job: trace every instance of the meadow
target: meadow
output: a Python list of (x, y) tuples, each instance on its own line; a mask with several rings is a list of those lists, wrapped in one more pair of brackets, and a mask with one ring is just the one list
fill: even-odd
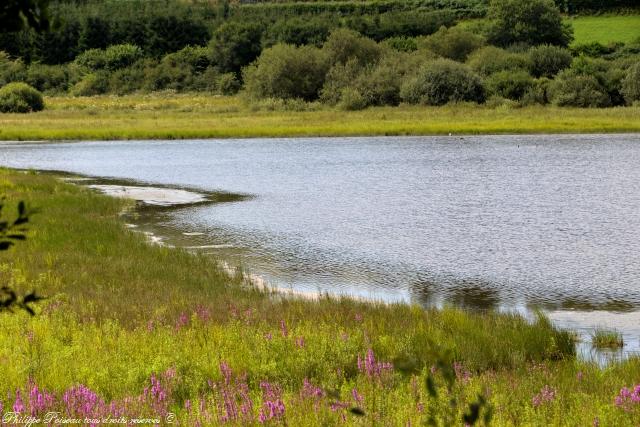
[(475, 419), (478, 425), (633, 425), (640, 414), (640, 359), (635, 358), (603, 367), (576, 359), (572, 333), (554, 329), (542, 315), (533, 324), (516, 315), (487, 312), (467, 312), (452, 308), (437, 310), (402, 304), (386, 304), (323, 296), (315, 300), (299, 299), (255, 288), (252, 284), (221, 269), (215, 259), (148, 243), (143, 235), (125, 227), (121, 212), (136, 208), (131, 201), (107, 197), (47, 175), (1, 169), (0, 193), (6, 195), (5, 220), (20, 199), (38, 211), (31, 215), (28, 238), (0, 256), (0, 280), (23, 294), (33, 289), (47, 297), (33, 317), (21, 312), (0, 314), (0, 359), (4, 368), (0, 380), (0, 410), (38, 418), (53, 410), (65, 419), (144, 418), (187, 425), (419, 425), (428, 421), (440, 425), (461, 425)]
[(624, 107), (601, 109), (562, 108), (549, 106), (518, 107), (506, 105), (495, 107), (464, 103), (438, 107), (412, 106), (390, 107), (373, 107), (360, 111), (343, 111), (316, 103), (271, 100), (255, 103), (246, 103), (239, 97), (216, 97), (199, 94), (156, 93), (145, 95), (75, 97), (47, 97), (45, 111), (28, 114), (0, 114), (0, 140), (82, 140), (262, 137), (317, 136), (481, 134), (640, 132), (640, 111), (638, 107)]
[(640, 39), (640, 15), (598, 15), (594, 16), (580, 16), (566, 19), (572, 24), (574, 31), (574, 45), (587, 44), (596, 42), (605, 45), (618, 42), (629, 43), (636, 41)]

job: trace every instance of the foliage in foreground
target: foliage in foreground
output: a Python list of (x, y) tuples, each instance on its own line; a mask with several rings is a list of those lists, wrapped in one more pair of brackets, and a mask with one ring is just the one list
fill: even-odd
[(637, 383), (640, 361), (636, 358), (604, 369), (574, 360), (570, 334), (554, 330), (543, 317), (532, 325), (517, 316), (490, 313), (472, 314), (453, 309), (429, 310), (403, 305), (385, 305), (324, 297), (314, 301), (284, 298), (258, 291), (238, 278), (231, 278), (209, 258), (147, 244), (141, 235), (124, 228), (117, 215), (130, 203), (108, 198), (46, 176), (1, 170), (0, 189), (11, 200), (23, 199), (48, 213), (34, 218), (30, 238), (0, 262), (0, 277), (19, 290), (34, 286), (52, 297), (37, 315), (0, 315), (1, 360), (6, 361), (0, 381), (1, 410), (40, 417), (52, 409), (73, 418), (108, 416), (165, 420), (172, 412), (183, 425), (248, 425), (264, 423), (298, 425), (344, 424), (349, 425), (413, 425), (431, 420), (437, 424), (470, 423), (558, 425), (570, 420), (577, 424), (632, 425), (639, 412)]

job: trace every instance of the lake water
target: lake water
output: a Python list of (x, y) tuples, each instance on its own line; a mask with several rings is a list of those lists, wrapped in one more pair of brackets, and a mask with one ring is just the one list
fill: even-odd
[(640, 348), (640, 135), (569, 135), (565, 136), (398, 137), (96, 142), (41, 144), (0, 144), (0, 164), (12, 167), (61, 170), (104, 177), (127, 178), (143, 182), (251, 195), (248, 200), (172, 210), (154, 218), (155, 231), (175, 245), (194, 247), (240, 264), (280, 287), (348, 294), (387, 300), (415, 301), (425, 305), (451, 304), (471, 309), (526, 310), (532, 307), (544, 308), (557, 323), (585, 332), (597, 326), (615, 327), (624, 333), (627, 352)]

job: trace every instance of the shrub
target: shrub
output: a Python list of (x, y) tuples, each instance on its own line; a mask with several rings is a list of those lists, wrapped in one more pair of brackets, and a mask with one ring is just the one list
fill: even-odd
[(531, 105), (536, 104), (545, 105), (549, 103), (549, 87), (552, 81), (544, 77), (539, 79), (535, 79), (532, 84), (524, 95), (521, 100), (521, 104), (526, 105)]
[(80, 54), (75, 58), (74, 63), (80, 68), (89, 72), (100, 70), (105, 68), (106, 64), (106, 58), (105, 51), (101, 49), (89, 49)]
[(325, 81), (320, 93), (320, 101), (333, 105), (337, 104), (340, 100), (344, 89), (352, 85), (363, 71), (363, 67), (358, 63), (357, 59), (353, 58), (344, 63), (336, 63), (329, 69), (325, 77)]
[(533, 79), (526, 71), (502, 71), (493, 74), (485, 81), (487, 90), (490, 95), (494, 95), (512, 100), (520, 100), (531, 88), (535, 84)]
[(26, 68), (22, 60), (18, 59), (14, 61), (10, 59), (9, 55), (2, 51), (0, 51), (0, 87), (10, 82), (24, 80), (26, 76)]
[(71, 94), (75, 96), (92, 96), (107, 93), (109, 89), (109, 74), (105, 71), (98, 71), (96, 72), (85, 75), (82, 79), (71, 88)]
[(419, 41), (419, 45), (423, 46), (441, 56), (458, 61), (462, 62), (474, 51), (480, 48), (484, 43), (484, 39), (480, 36), (471, 33), (456, 27), (451, 28), (441, 27), (437, 32), (430, 36), (426, 37)]
[(622, 83), (622, 93), (629, 104), (631, 104), (636, 101), (640, 101), (640, 62), (638, 62), (630, 68), (629, 68), (624, 79)]
[(269, 26), (263, 37), (262, 43), (264, 47), (269, 47), (279, 43), (292, 44), (297, 46), (306, 45), (310, 45), (321, 46), (327, 38), (331, 27), (334, 26), (329, 19), (318, 18), (312, 19), (300, 17), (282, 19)]
[(109, 70), (116, 70), (128, 67), (143, 57), (142, 50), (137, 46), (129, 44), (121, 44), (119, 45), (114, 45), (107, 47), (104, 53), (105, 57), (105, 68)]
[(199, 46), (188, 46), (178, 51), (165, 55), (162, 60), (162, 62), (174, 67), (186, 67), (195, 73), (203, 72), (211, 65), (209, 48)]
[(218, 92), (223, 95), (233, 95), (237, 93), (241, 88), (241, 84), (234, 73), (227, 73), (220, 75), (217, 81)]
[(377, 61), (381, 54), (382, 48), (374, 41), (364, 37), (354, 31), (346, 29), (337, 29), (332, 32), (325, 43), (322, 48), (327, 55), (330, 64), (346, 64), (350, 59), (354, 59), (361, 65), (371, 64)]
[(605, 89), (594, 76), (578, 74), (569, 70), (565, 70), (559, 74), (550, 87), (550, 97), (552, 102), (559, 106), (584, 107), (606, 107), (611, 105), (611, 100)]
[(0, 112), (5, 113), (25, 113), (43, 110), (44, 106), (43, 98), (41, 93), (32, 87), (25, 83), (19, 82), (12, 82), (0, 88)]
[(25, 82), (41, 92), (63, 92), (67, 90), (69, 76), (67, 72), (66, 66), (58, 65), (46, 65), (37, 63), (33, 63), (28, 67)]
[(349, 111), (362, 110), (368, 106), (368, 102), (358, 90), (350, 87), (346, 87), (342, 92), (340, 102), (338, 103), (338, 107), (343, 110)]
[(491, 0), (488, 12), (489, 23), (487, 29), (487, 36), (489, 43), (504, 47), (518, 43), (524, 43), (530, 45), (548, 44), (562, 46), (567, 46), (573, 40), (571, 25), (563, 23), (560, 12), (552, 0)]
[(536, 77), (544, 77), (551, 78), (564, 69), (570, 67), (573, 59), (571, 53), (566, 49), (560, 47), (549, 45), (542, 45), (540, 46), (534, 47), (529, 50), (530, 68), (532, 74)]
[(255, 24), (248, 24), (233, 22), (227, 22), (216, 29), (210, 42), (209, 46), (211, 54), (211, 60), (223, 73), (228, 72), (239, 72), (241, 68), (253, 62), (261, 53), (261, 43), (262, 31), (261, 27)]
[(530, 62), (528, 56), (518, 53), (510, 52), (494, 46), (486, 46), (472, 53), (466, 63), (475, 71), (482, 75), (487, 76), (500, 71), (507, 71), (528, 70), (530, 67)]
[(384, 44), (397, 51), (404, 52), (412, 52), (417, 50), (418, 46), (415, 38), (399, 36), (400, 37), (395, 37), (389, 38), (384, 40)]
[(571, 75), (576, 75), (587, 76), (595, 78), (599, 85), (605, 92), (608, 95), (611, 105), (622, 105), (626, 102), (621, 92), (622, 90), (623, 80), (625, 76), (625, 71), (614, 64), (603, 59), (595, 59), (582, 56), (573, 61), (571, 68), (565, 70)]
[(401, 98), (405, 101), (413, 104), (442, 105), (452, 101), (468, 101), (482, 103), (485, 99), (485, 92), (480, 77), (464, 65), (450, 60), (443, 59), (426, 64), (419, 69), (416, 76), (406, 81), (401, 87)]
[(129, 67), (117, 70), (110, 74), (109, 79), (109, 92), (121, 95), (139, 91), (146, 86), (147, 67), (152, 66), (153, 62), (148, 63), (143, 60)]
[(291, 45), (279, 44), (264, 51), (255, 63), (245, 69), (244, 78), (246, 91), (253, 98), (299, 98), (307, 101), (316, 99), (324, 81), (328, 66), (325, 54), (320, 49), (310, 46), (295, 47)]

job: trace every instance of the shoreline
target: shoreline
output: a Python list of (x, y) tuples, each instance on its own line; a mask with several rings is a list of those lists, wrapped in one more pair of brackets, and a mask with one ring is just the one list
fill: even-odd
[[(557, 309), (542, 309), (543, 313), (559, 328), (570, 331), (580, 337), (575, 346), (581, 358), (594, 361), (604, 366), (619, 358), (626, 358), (640, 355), (640, 345), (634, 340), (629, 340), (637, 333), (624, 327), (625, 321), (639, 319), (640, 310), (620, 313), (614, 311), (596, 310), (589, 311), (581, 310), (563, 310)], [(298, 298), (308, 301), (318, 301), (325, 295), (335, 299), (346, 298), (357, 302), (386, 305), (397, 303), (399, 301), (387, 301), (355, 294), (304, 290), (282, 287), (269, 282), (264, 276), (235, 266), (223, 259), (215, 259), (216, 264), (232, 278), (238, 279), (261, 292), (281, 298)], [(179, 197), (168, 204), (157, 204), (155, 198), (159, 193), (168, 199), (177, 192), (185, 192), (197, 197), (205, 197), (193, 191), (157, 187), (151, 184), (143, 187), (133, 185), (128, 188), (145, 188), (150, 191), (129, 192), (127, 186), (113, 185), (104, 185), (100, 186), (83, 184), (83, 178), (70, 180), (80, 186), (94, 189), (110, 197), (133, 199), (140, 203), (155, 208), (166, 206), (177, 207), (187, 207), (195, 204)], [(590, 334), (602, 327), (620, 332), (625, 336), (625, 346), (617, 351), (593, 351), (590, 340)], [(216, 245), (194, 246), (180, 246), (165, 242), (166, 238), (151, 231), (135, 230), (140, 226), (133, 223), (128, 223), (124, 225), (136, 233), (142, 233), (150, 244), (187, 251), (196, 254), (198, 249), (205, 249)], [(535, 320), (535, 309), (528, 308), (523, 312), (523, 307), (514, 306), (509, 309), (496, 311), (503, 313), (518, 313), (531, 321)], [(606, 326), (598, 324), (587, 325), (584, 322), (594, 311), (607, 318)], [(403, 304), (411, 305), (411, 301), (402, 301)], [(436, 305), (431, 308), (441, 309), (444, 307)], [(615, 325), (611, 326), (612, 321)]]
[(640, 133), (640, 107), (619, 107), (596, 109), (545, 106), (513, 107), (459, 104), (436, 107), (402, 105), (394, 107), (373, 107), (358, 111), (344, 111), (324, 106), (306, 105), (294, 110), (285, 108), (278, 109), (248, 104), (238, 97), (213, 97), (201, 94), (178, 94), (170, 95), (158, 93), (149, 95), (74, 97), (46, 97), (46, 110), (29, 114), (0, 114), (0, 141), (17, 141), (132, 140), (234, 138), (400, 136), (547, 134), (585, 134)]

